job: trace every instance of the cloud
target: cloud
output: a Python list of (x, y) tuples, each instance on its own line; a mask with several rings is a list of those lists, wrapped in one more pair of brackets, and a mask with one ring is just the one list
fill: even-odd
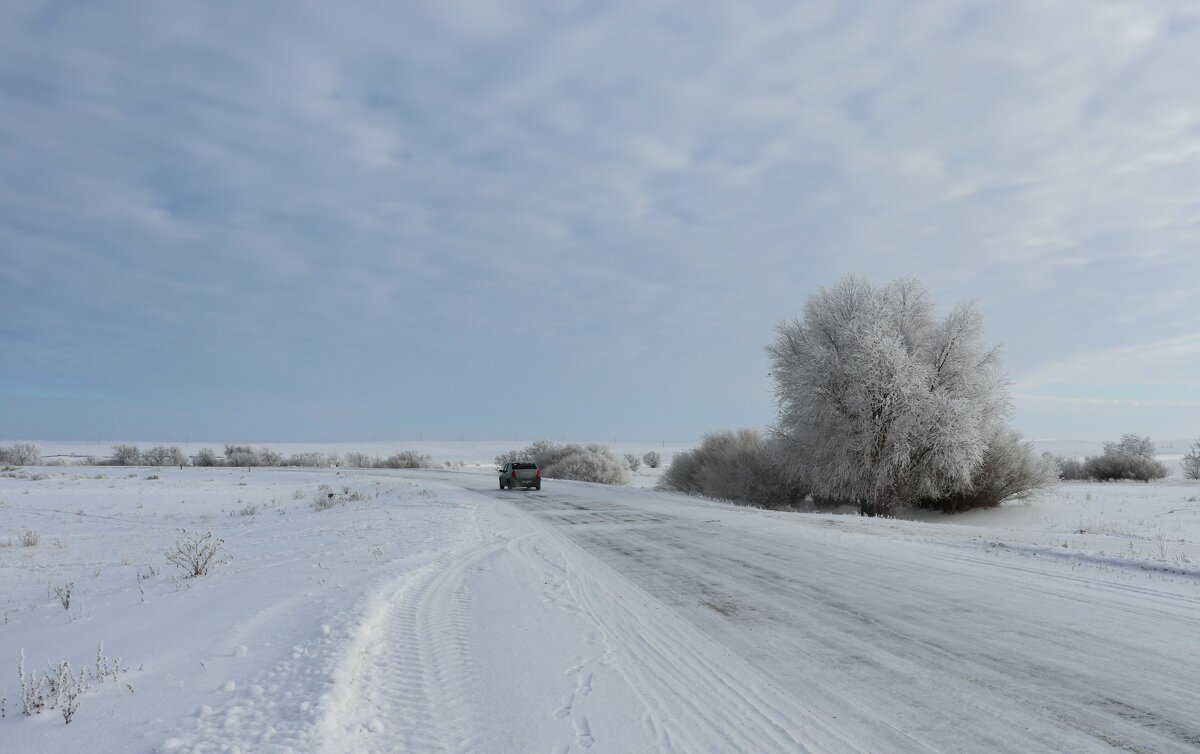
[[(1198, 11), (1190, 5), (1081, 2), (1049, 4), (807, 3), (797, 6), (665, 2), (592, 4), (323, 4), (8, 4), (0, 28), (0, 283), (6, 307), (0, 380), (34, 386), (68, 373), (104, 392), (159, 396), (183, 387), (214, 402), (227, 390), (344, 405), (349, 433), (391, 400), (383, 425), (425, 420), (414, 404), (446, 406), (448, 431), (508, 432), (491, 396), (535, 388), (552, 414), (541, 431), (608, 432), (627, 413), (628, 432), (683, 435), (714, 427), (696, 406), (718, 406), (730, 423), (763, 423), (773, 413), (762, 351), (775, 321), (799, 314), (805, 297), (845, 273), (922, 277), (946, 308), (962, 297), (977, 297), (1018, 370), (1023, 392), (1070, 380), (1093, 392), (1107, 381), (1185, 380), (1194, 358), (1141, 342), (1192, 344), (1200, 325), (1190, 282), (1200, 278), (1200, 206), (1194, 179), (1200, 158)], [(508, 346), (516, 333), (537, 339), (539, 366)]]
[(1043, 386), (1068, 383), (1104, 386), (1131, 384), (1191, 387), (1200, 390), (1200, 335), (1185, 335), (1153, 342), (1130, 345), (1091, 352), (1053, 363), (1021, 376), (1017, 381), (1018, 389), (1027, 390)]
[(1057, 404), (1069, 406), (1128, 407), (1138, 408), (1145, 407), (1176, 407), (1183, 408), (1200, 407), (1200, 400), (1190, 401), (1150, 400), (1101, 398), (1091, 398), (1045, 395), (1016, 392), (1013, 397), (1017, 400), (1033, 403)]

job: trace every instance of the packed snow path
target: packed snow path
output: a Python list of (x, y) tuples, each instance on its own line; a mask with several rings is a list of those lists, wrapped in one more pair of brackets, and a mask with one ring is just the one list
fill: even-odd
[(476, 498), (475, 518), (460, 540), (429, 564), (397, 578), (375, 594), (334, 681), (321, 728), (322, 750), (333, 752), (571, 752), (764, 752), (849, 751), (861, 748), (814, 717), (804, 700), (785, 696), (752, 667), (558, 533), (504, 501), (472, 495), (469, 489), (458, 492)]
[[(736, 709), (737, 730), (768, 735), (791, 722), (812, 730), (837, 729), (846, 748), (876, 751), (1195, 751), (1200, 748), (1200, 595), (1194, 570), (1162, 575), (1104, 564), (1031, 556), (960, 536), (929, 536), (920, 525), (844, 517), (800, 516), (731, 508), (642, 491), (548, 481), (542, 493), (488, 491), (502, 514), (510, 504), (534, 517), (661, 603), (661, 613), (633, 612), (633, 626), (602, 610), (596, 612), (625, 631), (606, 637), (623, 673), (644, 693), (650, 715), (658, 704), (680, 704), (695, 714), (688, 726), (728, 715), (728, 698), (693, 684), (692, 669), (744, 663), (755, 670), (752, 678), (711, 678), (710, 683), (753, 684), (777, 707), (812, 719), (748, 715), (746, 704)], [(539, 546), (555, 548), (541, 565), (576, 595), (588, 596), (593, 570), (586, 559), (547, 536)], [(787, 750), (722, 741), (721, 750)], [(702, 650), (679, 628), (680, 621), (706, 639)], [(615, 581), (601, 578), (612, 598)]]

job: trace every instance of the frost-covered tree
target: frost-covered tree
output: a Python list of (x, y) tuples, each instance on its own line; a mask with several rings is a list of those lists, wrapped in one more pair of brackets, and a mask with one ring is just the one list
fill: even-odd
[(213, 467), (221, 465), (220, 459), (216, 456), (212, 449), (206, 447), (200, 449), (193, 459), (193, 465), (200, 467)]
[(17, 443), (7, 448), (0, 447), (0, 464), (22, 466), (40, 464), (42, 459), (40, 446), (32, 443)]
[(1183, 456), (1181, 463), (1183, 475), (1185, 479), (1200, 479), (1200, 439), (1197, 439), (1192, 445), (1189, 452)]
[(256, 466), (269, 467), (277, 467), (282, 465), (283, 461), (282, 457), (278, 454), (265, 447), (255, 450), (249, 446), (239, 445), (226, 445), (224, 449), (227, 466), (241, 466), (252, 467)]
[(145, 462), (149, 465), (159, 466), (168, 465), (182, 465), (186, 463), (187, 459), (181, 448), (177, 446), (166, 446), (160, 445), (151, 448), (144, 452), (142, 456)]
[(1136, 457), (1153, 458), (1156, 452), (1155, 445), (1149, 436), (1144, 437), (1131, 433), (1123, 434), (1119, 442), (1105, 442), (1104, 447), (1104, 455), (1111, 456)]
[(661, 456), (659, 452), (655, 451), (649, 451), (642, 458), (643, 462), (650, 468), (658, 468), (661, 463)]
[(639, 470), (641, 465), (641, 459), (635, 454), (630, 453), (623, 455), (631, 471), (635, 472)]
[(133, 445), (124, 444), (113, 446), (112, 465), (123, 466), (134, 466), (142, 463), (142, 455), (140, 449)]
[[(776, 431), (791, 472), (804, 478), (816, 497), (857, 503), (865, 514), (887, 513), (898, 505), (936, 505), (934, 501), (970, 491), (988, 453), (1003, 444), (1004, 456), (1031, 452), (1000, 434), (1010, 405), (997, 350), (983, 344), (983, 319), (971, 304), (961, 304), (939, 319), (925, 287), (909, 278), (879, 288), (853, 276), (807, 300), (803, 318), (779, 324), (777, 340), (768, 347), (780, 413)], [(1040, 475), (1031, 485), (1045, 483)]]

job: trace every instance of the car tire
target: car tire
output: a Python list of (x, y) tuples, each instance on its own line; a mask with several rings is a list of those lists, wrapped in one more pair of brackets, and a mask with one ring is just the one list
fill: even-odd
[(541, 487), (541, 481), (540, 479), (535, 482), (534, 489), (540, 491)]
[(506, 488), (505, 482), (503, 479), (499, 480), (499, 487), (502, 491)]

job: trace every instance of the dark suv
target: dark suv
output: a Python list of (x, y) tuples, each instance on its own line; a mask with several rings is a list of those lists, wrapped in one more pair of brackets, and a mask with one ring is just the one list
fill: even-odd
[(499, 473), (499, 489), (514, 488), (518, 486), (541, 490), (541, 473), (535, 462), (511, 462), (505, 464)]

